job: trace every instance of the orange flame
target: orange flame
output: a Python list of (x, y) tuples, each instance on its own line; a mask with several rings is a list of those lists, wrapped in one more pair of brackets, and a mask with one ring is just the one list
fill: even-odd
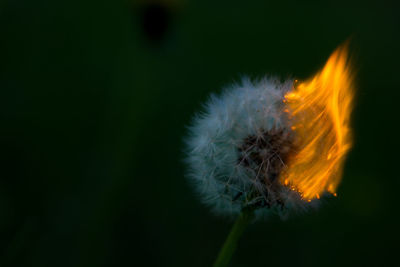
[(296, 83), (294, 89), (285, 95), (286, 107), (289, 111), (289, 116), (295, 136), (295, 146), (297, 150), (294, 157), (289, 160), (288, 168), (284, 172), (280, 179), (283, 184), (295, 188), (305, 200), (319, 198), (326, 190), (336, 196), (335, 191), (341, 179), (345, 153), (351, 148), (351, 131), (349, 125), (353, 94), (353, 76), (348, 63), (347, 45), (342, 45), (329, 58), (322, 70), (309, 80)]

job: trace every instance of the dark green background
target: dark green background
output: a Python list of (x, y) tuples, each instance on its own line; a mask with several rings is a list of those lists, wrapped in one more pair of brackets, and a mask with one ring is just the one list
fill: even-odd
[(251, 225), (246, 232), (233, 259), (232, 266), (386, 266), (398, 263), (399, 243), (399, 111), (399, 8), (392, 1), (211, 1), (170, 0), (158, 5), (148, 1), (56, 1), (2, 0), (0, 4), (0, 240), (0, 266), (210, 266), (230, 229), (232, 221), (212, 215), (196, 198), (184, 177), (182, 140), (191, 117), (201, 106), (210, 92), (216, 92), (245, 73), (256, 78), (270, 73), (285, 77), (307, 78), (320, 68), (333, 50), (346, 39), (352, 37), (352, 54), (357, 72), (357, 94), (353, 119), (355, 143), (346, 163), (345, 173), (336, 199), (327, 201), (319, 211), (282, 222), (277, 218)]

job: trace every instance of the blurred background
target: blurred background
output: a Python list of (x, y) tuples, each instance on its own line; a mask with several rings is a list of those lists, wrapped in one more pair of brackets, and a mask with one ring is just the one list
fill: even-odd
[(217, 92), (245, 74), (255, 78), (268, 74), (304, 79), (314, 74), (338, 45), (352, 37), (352, 54), (357, 72), (357, 94), (353, 119), (355, 145), (347, 160), (343, 179), (336, 199), (327, 201), (320, 210), (282, 222), (277, 218), (251, 225), (245, 233), (230, 266), (393, 266), (398, 261), (399, 213), (398, 135), (399, 63), (399, 10), (394, 1), (215, 1), (159, 0), (88, 1), (2, 0), (0, 8), (0, 266), (211, 266), (232, 225), (232, 220), (215, 216), (197, 199), (184, 176), (185, 171), (182, 139), (192, 116), (212, 92)]

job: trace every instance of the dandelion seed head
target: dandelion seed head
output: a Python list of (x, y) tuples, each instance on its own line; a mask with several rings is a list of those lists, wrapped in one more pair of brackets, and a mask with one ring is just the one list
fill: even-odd
[(286, 162), (294, 148), (292, 130), (284, 104), (284, 96), (293, 86), (293, 80), (281, 82), (277, 79), (267, 78), (257, 81), (252, 81), (248, 78), (243, 78), (240, 82), (224, 89), (220, 96), (213, 94), (203, 107), (203, 112), (196, 114), (189, 129), (190, 134), (186, 139), (187, 154), (186, 161), (189, 167), (188, 175), (203, 202), (212, 208), (215, 213), (227, 215), (236, 215), (244, 208), (254, 208), (257, 217), (263, 217), (273, 213), (277, 213), (284, 217), (292, 210), (300, 211), (315, 205), (314, 199), (311, 204), (303, 200), (298, 192), (279, 182), (279, 175), (286, 166)]

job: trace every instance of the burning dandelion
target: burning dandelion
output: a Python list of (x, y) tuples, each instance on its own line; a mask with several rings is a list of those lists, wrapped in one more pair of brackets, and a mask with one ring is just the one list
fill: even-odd
[(320, 198), (329, 193), (336, 196), (336, 189), (341, 180), (344, 158), (351, 146), (350, 114), (353, 95), (353, 76), (348, 62), (347, 45), (338, 48), (329, 58), (322, 70), (309, 80), (304, 81), (290, 80), (282, 83), (275, 79), (264, 79), (255, 83), (245, 78), (242, 82), (226, 89), (221, 96), (212, 95), (206, 104), (204, 112), (196, 116), (190, 129), (191, 134), (187, 140), (187, 162), (190, 167), (190, 176), (203, 200), (208, 205), (217, 213), (229, 215), (240, 214), (217, 259), (215, 266), (226, 266), (233, 252), (237, 241), (244, 228), (254, 215), (263, 217), (275, 212), (285, 218), (290, 211), (299, 211), (318, 206)]
[(198, 114), (190, 128), (191, 134), (187, 141), (187, 161), (190, 167), (190, 176), (205, 203), (211, 206), (215, 212), (229, 215), (238, 214), (243, 210), (250, 210), (258, 216), (267, 215), (274, 211), (285, 217), (288, 212), (302, 210), (317, 206), (320, 198), (327, 193), (336, 195), (336, 189), (341, 179), (344, 158), (351, 145), (351, 131), (349, 125), (353, 87), (352, 73), (348, 63), (347, 46), (340, 46), (329, 58), (322, 70), (309, 80), (280, 82), (276, 79), (265, 79), (254, 83), (244, 78), (241, 83), (226, 89), (221, 96), (212, 95), (206, 104), (204, 113)]

